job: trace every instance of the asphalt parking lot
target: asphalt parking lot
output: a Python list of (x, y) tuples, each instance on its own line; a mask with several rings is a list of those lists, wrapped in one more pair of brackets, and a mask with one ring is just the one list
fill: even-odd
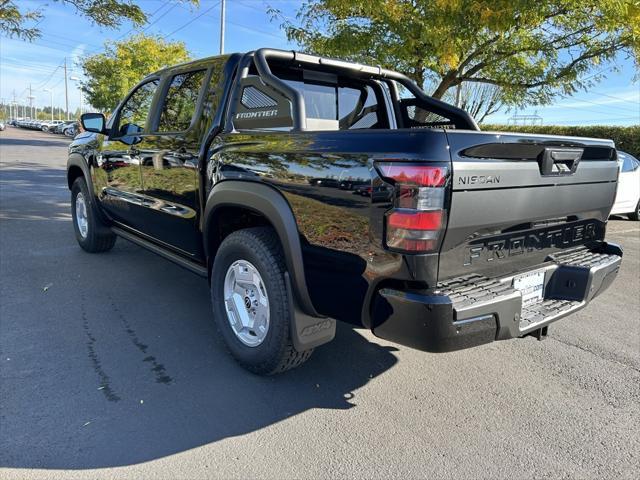
[(259, 378), (239, 368), (225, 351), (212, 322), (206, 281), (120, 238), (110, 253), (90, 256), (77, 246), (73, 233), (65, 175), (67, 138), (9, 127), (0, 136), (0, 478), (136, 478), (530, 478), (534, 477), (635, 478), (640, 470), (640, 224), (620, 218), (610, 221), (607, 239), (621, 244), (626, 252), (618, 279), (593, 305), (551, 326), (549, 339), (540, 342), (530, 338), (490, 344), (470, 350), (446, 354), (429, 354), (395, 346), (360, 330), (339, 326), (336, 341), (317, 350), (304, 367), (277, 377)]

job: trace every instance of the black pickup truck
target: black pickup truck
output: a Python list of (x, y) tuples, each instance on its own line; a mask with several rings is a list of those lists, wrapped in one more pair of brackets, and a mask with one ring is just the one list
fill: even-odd
[(333, 339), (337, 319), (370, 329), (376, 336), (425, 351), (446, 352), (525, 335), (546, 336), (548, 324), (585, 306), (612, 283), (620, 267), (622, 250), (604, 241), (607, 218), (615, 197), (618, 172), (614, 145), (610, 140), (482, 132), (466, 112), (428, 96), (404, 75), (384, 69), (280, 50), (262, 49), (248, 53), (214, 57), (174, 66), (149, 75), (134, 88), (108, 118), (96, 113), (82, 115), (84, 131), (69, 147), (68, 174), (74, 228), (79, 245), (88, 252), (108, 252), (119, 235), (209, 279), (215, 323), (234, 357), (246, 368), (261, 375), (280, 372), (305, 362), (314, 348)]

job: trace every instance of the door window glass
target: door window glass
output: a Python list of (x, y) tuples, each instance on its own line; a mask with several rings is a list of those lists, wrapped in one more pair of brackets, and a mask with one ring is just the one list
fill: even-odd
[(633, 157), (627, 154), (625, 154), (619, 153), (619, 157), (621, 157), (623, 161), (622, 168), (622, 172), (628, 172), (636, 170), (638, 167), (637, 160)]
[(155, 92), (159, 84), (159, 80), (155, 79), (144, 84), (138, 87), (128, 99), (120, 110), (117, 134), (119, 137), (141, 133), (144, 129), (151, 106)]
[(177, 132), (187, 130), (190, 126), (196, 111), (197, 102), (206, 72), (206, 70), (198, 70), (200, 71), (189, 72), (176, 75), (172, 78), (167, 94), (163, 101), (158, 129), (159, 132)]

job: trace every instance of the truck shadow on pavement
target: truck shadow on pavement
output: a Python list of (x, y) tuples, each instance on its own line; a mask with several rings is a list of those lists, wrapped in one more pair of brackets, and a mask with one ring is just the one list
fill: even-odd
[(45, 140), (29, 138), (2, 138), (2, 144), (3, 148), (8, 148), (17, 146), (38, 147), (58, 147), (62, 145), (67, 145), (70, 143), (70, 139), (63, 137), (53, 137), (49, 140), (50, 139)]
[[(29, 215), (21, 216), (18, 205), (31, 187), (18, 173), (2, 171), (3, 192), (1, 210), (13, 212), (2, 221), (3, 263), (0, 279), (2, 328), (0, 370), (2, 385), (0, 396), (0, 468), (86, 469), (129, 465), (154, 460), (269, 427), (287, 429), (288, 419), (315, 409), (347, 410), (358, 407), (358, 390), (396, 364), (395, 348), (371, 342), (347, 325), (339, 324), (335, 341), (316, 350), (310, 360), (300, 368), (275, 377), (258, 377), (240, 368), (228, 354), (213, 325), (207, 282), (122, 239), (106, 254), (90, 255), (77, 248), (68, 214), (68, 190), (52, 188), (48, 201), (24, 206)], [(304, 445), (305, 436), (299, 427), (286, 433)], [(64, 171), (41, 172), (64, 182)], [(210, 457), (211, 466), (234, 459)]]

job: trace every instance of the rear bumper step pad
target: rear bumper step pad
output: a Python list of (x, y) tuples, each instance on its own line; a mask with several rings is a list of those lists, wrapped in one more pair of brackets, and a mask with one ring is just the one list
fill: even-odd
[(546, 262), (531, 271), (544, 269), (544, 299), (540, 302), (523, 306), (521, 292), (512, 287), (514, 276), (492, 279), (475, 274), (442, 282), (436, 291), (427, 295), (417, 292), (404, 292), (388, 289), (381, 290), (374, 303), (372, 331), (375, 335), (423, 350), (432, 351), (451, 351), (497, 340), (524, 336), (545, 327), (551, 323), (582, 308), (609, 286), (617, 275), (621, 261), (622, 251), (617, 245), (602, 243), (592, 250), (584, 246), (549, 256)]

